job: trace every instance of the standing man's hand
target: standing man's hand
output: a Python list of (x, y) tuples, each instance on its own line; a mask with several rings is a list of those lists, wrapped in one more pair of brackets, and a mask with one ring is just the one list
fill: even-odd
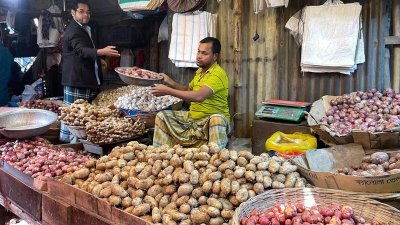
[(98, 49), (97, 51), (97, 55), (102, 56), (108, 56), (115, 57), (119, 57), (120, 55), (117, 50), (114, 49), (117, 47), (113, 46), (108, 46), (102, 49)]
[(160, 84), (155, 84), (155, 86), (151, 88), (151, 93), (155, 96), (160, 96), (169, 95), (170, 93), (171, 88), (168, 87), (164, 85)]

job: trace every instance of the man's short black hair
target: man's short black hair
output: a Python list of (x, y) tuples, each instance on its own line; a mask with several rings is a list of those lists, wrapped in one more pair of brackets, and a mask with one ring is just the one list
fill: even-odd
[(220, 42), (217, 38), (211, 37), (207, 37), (203, 39), (199, 42), (202, 43), (212, 43), (212, 52), (215, 53), (220, 53), (221, 49), (221, 45)]
[(90, 10), (90, 5), (87, 0), (77, 0), (73, 2), (72, 8), (73, 10), (77, 10), (79, 6), (78, 4), (83, 4), (88, 5), (88, 6)]

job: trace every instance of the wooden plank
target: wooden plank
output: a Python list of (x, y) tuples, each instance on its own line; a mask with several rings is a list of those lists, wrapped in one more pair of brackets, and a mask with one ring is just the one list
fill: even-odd
[(400, 37), (398, 36), (389, 36), (385, 38), (385, 45), (400, 45)]
[(113, 207), (112, 208), (112, 221), (114, 224), (127, 225), (133, 225), (131, 224), (140, 225), (149, 225), (152, 224), (148, 222), (139, 217), (135, 216), (117, 208)]
[(97, 199), (97, 202), (98, 214), (108, 220), (112, 220), (112, 208), (111, 204), (110, 204), (106, 201), (101, 199)]
[(71, 225), (109, 225), (113, 224), (104, 219), (103, 219), (96, 215), (85, 211), (79, 208), (75, 207), (73, 207), (72, 210), (72, 221)]
[(34, 218), (39, 221), (41, 220), (41, 207), (42, 194), (31, 186), (26, 184), (17, 178), (9, 174), (5, 171), (4, 168), (0, 168), (0, 193), (5, 197), (9, 199), (23, 209), (23, 211), (30, 215)]
[(67, 184), (57, 180), (53, 179), (48, 179), (47, 186), (48, 192), (50, 195), (58, 197), (64, 200), (65, 203), (70, 204), (75, 204), (75, 189), (71, 186)]
[(43, 194), (42, 197), (42, 221), (50, 225), (70, 225), (71, 223), (72, 217), (71, 219), (72, 213), (72, 206), (68, 204), (63, 203), (63, 200), (52, 197), (51, 196), (47, 194)]
[(11, 212), (31, 225), (41, 225), (41, 222), (40, 222), (35, 219), (30, 215), (24, 212), (21, 208), (21, 207), (10, 201), (6, 199), (1, 195), (0, 196), (0, 208), (4, 207), (6, 210)]
[(89, 193), (79, 189), (75, 188), (75, 204), (82, 207), (84, 209), (91, 213), (98, 214), (97, 204), (97, 200), (96, 197)]

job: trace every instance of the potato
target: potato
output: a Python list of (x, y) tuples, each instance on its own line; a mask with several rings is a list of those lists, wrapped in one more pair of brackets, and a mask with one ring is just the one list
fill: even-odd
[(221, 211), (221, 216), (225, 219), (229, 220), (232, 219), (234, 212), (233, 210), (227, 210), (225, 209)]
[(243, 157), (238, 157), (237, 162), (238, 166), (243, 167), (245, 167), (248, 163), (247, 159)]
[(95, 181), (99, 182), (100, 183), (106, 182), (107, 181), (111, 181), (113, 177), (113, 174), (108, 172), (106, 172), (102, 174), (97, 174), (95, 177)]
[(190, 180), (190, 175), (186, 173), (182, 172), (184, 173), (180, 173), (178, 177), (179, 177), (178, 180), (180, 184), (188, 183)]
[(264, 192), (264, 187), (262, 183), (256, 183), (255, 185), (254, 183), (253, 190), (254, 190), (256, 194), (260, 194)]
[(167, 185), (169, 186), (164, 186), (163, 191), (164, 194), (167, 195), (171, 195), (176, 192), (176, 186), (174, 185)]
[(152, 173), (152, 166), (148, 165), (146, 165), (144, 169), (137, 175), (137, 178), (141, 179), (145, 179), (149, 177)]
[(62, 182), (72, 185), (75, 183), (75, 176), (74, 178), (73, 174), (65, 174), (62, 178)]
[(235, 162), (231, 160), (229, 160), (221, 164), (218, 168), (219, 171), (222, 172), (227, 171), (225, 170), (229, 169), (233, 170), (235, 167)]
[(269, 172), (274, 173), (278, 172), (280, 168), (280, 164), (272, 158), (269, 160), (269, 164), (268, 168)]
[(304, 188), (305, 186), (305, 182), (302, 178), (298, 177), (296, 179), (295, 188)]
[(195, 170), (191, 172), (190, 175), (190, 183), (193, 185), (197, 185), (199, 182), (199, 172), (196, 170)]
[(210, 206), (208, 207), (207, 208), (207, 212), (209, 216), (213, 218), (221, 216), (220, 215), (220, 210), (214, 207)]
[(161, 160), (157, 160), (153, 165), (152, 167), (152, 171), (151, 171), (153, 175), (157, 176), (161, 171), (162, 167), (162, 165), (161, 167), (162, 162)]
[(88, 177), (90, 172), (88, 168), (82, 168), (78, 170), (73, 173), (74, 177), (77, 179), (84, 179)]
[(116, 166), (118, 165), (117, 160), (111, 160), (107, 162), (106, 163), (105, 165), (107, 169), (111, 169)]
[(220, 180), (222, 177), (222, 173), (219, 171), (215, 172), (210, 173), (208, 177), (210, 181), (215, 182), (213, 181)]
[(207, 199), (207, 203), (208, 205), (218, 209), (221, 210), (223, 209), (223, 205), (221, 201), (215, 198), (210, 197), (210, 198)]
[(99, 197), (100, 193), (103, 188), (101, 184), (96, 184), (98, 185), (94, 186), (91, 192), (94, 196)]
[(179, 212), (187, 214), (190, 212), (191, 208), (192, 207), (188, 204), (186, 203), (181, 205), (180, 204), (179, 211)]
[(235, 195), (231, 195), (230, 197), (229, 195), (229, 201), (235, 206), (239, 206), (241, 202), (237, 199)]
[(197, 208), (199, 204), (197, 200), (195, 198), (191, 197), (188, 201), (187, 203), (189, 204), (191, 208)]
[(224, 219), (221, 217), (217, 217), (215, 218), (211, 218), (210, 221), (210, 225), (222, 225), (224, 223)]
[(121, 179), (123, 180), (127, 180), (129, 176), (129, 172), (125, 171), (122, 171), (120, 174)]
[(255, 173), (252, 171), (246, 171), (244, 175), (247, 181), (252, 182), (256, 181), (255, 180)]
[(249, 161), (250, 160), (254, 157), (254, 155), (247, 151), (240, 151), (238, 154), (239, 157), (244, 157), (245, 159)]
[(181, 167), (182, 163), (181, 159), (177, 156), (179, 155), (175, 155), (171, 158), (170, 163), (173, 167), (177, 168)]
[(115, 184), (119, 184), (120, 182), (120, 177), (119, 172), (118, 174), (114, 175), (111, 181), (111, 183)]
[(233, 210), (233, 206), (231, 202), (228, 202), (230, 201), (224, 198), (220, 198), (219, 200), (222, 204), (222, 209)]
[(186, 195), (190, 195), (193, 190), (193, 185), (192, 185), (188, 183), (184, 184), (183, 184), (178, 188), (178, 192), (177, 192), (179, 197)]
[(148, 189), (152, 186), (153, 186), (154, 182), (153, 179), (149, 178), (148, 178), (144, 180), (139, 180), (136, 184), (135, 182), (135, 187), (138, 189), (144, 190), (143, 189), (147, 190)]
[(207, 203), (208, 197), (204, 196), (201, 196), (198, 200), (199, 205), (206, 205)]
[(107, 197), (111, 196), (112, 192), (111, 187), (107, 187), (103, 189), (102, 189), (99, 194), (99, 197), (102, 198), (109, 198)]
[(135, 206), (131, 213), (136, 216), (142, 216), (150, 212), (150, 205), (145, 203), (146, 204), (140, 204), (142, 205)]
[(156, 197), (159, 193), (161, 193), (163, 189), (160, 185), (155, 185), (151, 187), (150, 187), (147, 192), (147, 196), (148, 195), (152, 197)]
[(234, 180), (231, 182), (231, 192), (232, 194), (236, 194), (239, 190), (240, 189), (240, 185), (238, 181)]
[(148, 205), (149, 203), (152, 208), (157, 207), (158, 207), (158, 202), (152, 197), (148, 195), (146, 195), (143, 200), (143, 202), (147, 203)]
[(196, 188), (193, 190), (191, 195), (195, 198), (199, 198), (199, 197), (204, 195), (205, 194), (202, 188), (203, 187), (199, 187), (197, 188)]
[(204, 223), (205, 224), (209, 223), (210, 219), (209, 215), (208, 214), (197, 209), (193, 209), (190, 216), (191, 220), (194, 223), (192, 224), (197, 224), (199, 225)]
[(127, 165), (127, 161), (123, 159), (118, 159), (117, 162), (117, 167), (121, 168)]
[(209, 181), (207, 181), (203, 184), (202, 189), (204, 192), (205, 193), (207, 194), (211, 192), (213, 184), (213, 182)]
[(158, 202), (160, 202), (161, 198), (165, 195), (162, 193), (160, 193), (153, 198)]
[(190, 174), (195, 170), (194, 165), (192, 161), (187, 160), (183, 162), (183, 167), (186, 173)]
[(130, 153), (126, 153), (122, 155), (122, 158), (128, 161), (133, 160), (135, 156), (133, 152), (128, 152)]
[(199, 168), (198, 169), (201, 167), (204, 167), (208, 165), (208, 161), (204, 161), (206, 160), (202, 161), (196, 161), (194, 164), (195, 168)]
[(235, 196), (237, 200), (241, 203), (246, 201), (247, 200), (249, 196), (248, 195), (248, 190), (245, 188), (241, 188), (236, 194)]
[(229, 150), (225, 149), (224, 149), (220, 151), (219, 154), (219, 159), (223, 162), (225, 162), (230, 159), (230, 154)]
[(257, 171), (257, 168), (255, 164), (251, 163), (250, 163), (245, 166), (245, 167), (247, 171), (253, 171), (253, 172)]
[(167, 174), (169, 175), (165, 175), (167, 176), (163, 178), (164, 179), (159, 180), (159, 184), (162, 186), (166, 186), (172, 183), (173, 179), (171, 174)]
[(299, 173), (295, 172), (293, 172), (288, 174), (285, 182), (284, 183), (285, 187), (288, 188), (292, 188), (294, 187), (296, 182), (296, 178), (300, 176)]
[(121, 198), (118, 196), (112, 195), (108, 197), (108, 201), (111, 205), (116, 206), (120, 205), (122, 202)]
[(199, 149), (198, 147), (198, 151), (201, 152), (207, 152), (208, 154), (209, 150), (209, 147), (206, 145), (202, 145), (202, 147), (201, 145)]
[(257, 164), (257, 169), (258, 171), (263, 170), (267, 170), (269, 165), (269, 162), (267, 161), (263, 161), (265, 162), (259, 162), (261, 163)]
[(242, 167), (237, 167), (234, 172), (234, 176), (238, 179), (243, 177), (245, 172), (247, 171)]
[(198, 160), (209, 161), (211, 157), (207, 152), (198, 152), (200, 153), (195, 153), (193, 157), (193, 159)]
[(215, 194), (219, 194), (221, 190), (221, 181), (218, 180), (213, 183), (212, 192)]
[(278, 181), (273, 181), (272, 184), (272, 188), (276, 189), (280, 189), (285, 188), (285, 185), (282, 183)]
[(282, 174), (278, 174), (274, 176), (273, 177), (273, 181), (277, 181), (281, 183), (284, 183), (286, 179), (286, 176)]
[(91, 159), (87, 161), (86, 160), (85, 167), (90, 168), (94, 168), (96, 165), (96, 160)]
[(280, 166), (279, 171), (280, 174), (286, 174), (284, 175), (291, 173), (291, 172), (295, 172), (297, 170), (297, 166), (295, 165), (293, 165), (289, 162), (285, 162), (281, 165), (283, 166)]
[(176, 202), (177, 207), (178, 207), (186, 203), (188, 202), (186, 201), (188, 201), (190, 197), (186, 195), (184, 196), (182, 196), (177, 199)]
[(128, 197), (126, 197), (122, 199), (122, 203), (121, 204), (123, 208), (127, 208), (131, 206), (132, 206), (132, 198)]
[(186, 214), (179, 212), (175, 210), (172, 211), (168, 213), (172, 218), (173, 220), (177, 222), (180, 221), (187, 219), (189, 217)]
[(143, 200), (143, 199), (139, 197), (134, 197), (136, 198), (133, 198), (131, 203), (133, 207), (134, 206), (137, 206), (141, 204), (142, 204)]
[(159, 203), (159, 207), (162, 208), (166, 207), (169, 203), (170, 201), (170, 196), (168, 195), (164, 195), (161, 199)]

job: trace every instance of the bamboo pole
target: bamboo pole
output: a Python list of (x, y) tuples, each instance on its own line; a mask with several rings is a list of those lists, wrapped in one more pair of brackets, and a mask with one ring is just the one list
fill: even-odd
[(241, 40), (242, 42), (241, 31), (242, 1), (243, 0), (234, 0), (234, 5), (233, 9), (234, 13), (233, 19), (234, 23), (233, 25), (234, 33), (234, 42), (233, 44), (234, 56), (234, 111), (233, 116), (234, 114), (234, 137), (240, 137), (243, 135), (240, 131), (244, 131), (244, 124), (242, 108), (242, 100), (241, 95), (242, 91), (241, 54)]
[[(399, 92), (400, 88), (400, 45), (396, 44), (398, 45), (393, 45), (393, 89), (397, 92)], [(392, 10), (393, 10), (392, 14), (393, 28), (393, 36), (398, 37), (400, 37), (400, 0), (393, 0), (393, 5)]]

